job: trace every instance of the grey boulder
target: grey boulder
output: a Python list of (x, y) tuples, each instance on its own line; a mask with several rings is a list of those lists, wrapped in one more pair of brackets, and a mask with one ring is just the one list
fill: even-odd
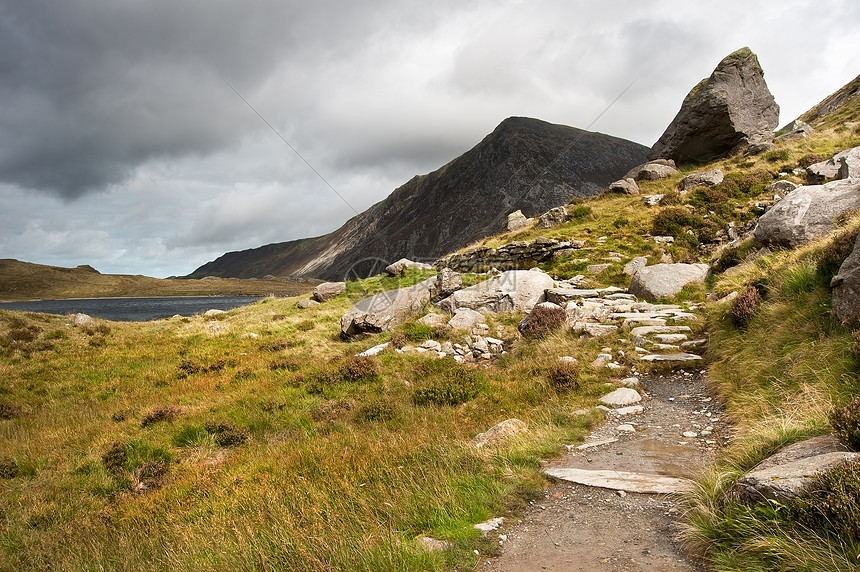
[(543, 229), (555, 227), (567, 221), (568, 215), (567, 211), (564, 206), (560, 206), (551, 209), (539, 217), (538, 223), (538, 227)]
[(610, 184), (607, 188), (607, 192), (614, 193), (632, 195), (636, 195), (640, 194), (640, 190), (635, 180), (632, 177), (621, 179)]
[(510, 231), (515, 231), (530, 226), (534, 220), (533, 218), (527, 218), (520, 209), (511, 213), (507, 216), (507, 220), (505, 230)]
[(346, 291), (346, 282), (326, 282), (316, 286), (313, 291), (313, 296), (315, 300), (322, 303), (332, 299)]
[(703, 283), (711, 270), (707, 264), (696, 264), (676, 263), (672, 264), (662, 263), (641, 268), (633, 275), (629, 291), (636, 296), (651, 301), (676, 296), (687, 284)]
[(807, 178), (810, 183), (821, 183), (828, 179), (843, 179), (852, 178), (860, 176), (860, 147), (856, 147), (839, 152), (829, 159), (808, 166), (806, 169)]
[(391, 276), (396, 276), (403, 275), (407, 270), (412, 268), (427, 269), (432, 268), (432, 266), (428, 264), (415, 262), (405, 258), (401, 258), (401, 259), (391, 264), (385, 268), (385, 272)]
[(529, 311), (538, 303), (544, 300), (546, 289), (554, 287), (554, 281), (550, 276), (540, 271), (511, 270), (502, 273), (486, 281), (458, 291), (436, 304), (440, 309), (453, 314), (460, 308), (469, 308), (476, 310), (495, 312), (502, 312)]
[(624, 179), (633, 179), (634, 181), (647, 180), (657, 180), (667, 178), (679, 173), (673, 160), (659, 159), (643, 164), (633, 168), (625, 175)]
[(833, 290), (833, 308), (836, 315), (843, 323), (852, 327), (860, 327), (860, 236), (858, 236), (851, 254), (845, 259), (836, 275), (830, 283)]
[(682, 179), (679, 187), (681, 192), (685, 192), (693, 188), (700, 186), (714, 186), (720, 184), (724, 179), (724, 175), (722, 171), (718, 169), (716, 170), (708, 171), (690, 174)]
[(679, 112), (649, 152), (648, 159), (670, 158), (680, 163), (705, 162), (742, 151), (750, 145), (770, 141), (778, 124), (779, 108), (766, 84), (763, 71), (756, 56), (750, 49), (745, 47), (729, 55), (718, 64), (711, 76), (698, 83), (685, 98)]
[(343, 335), (351, 336), (363, 333), (376, 333), (390, 330), (399, 325), (419, 315), (430, 300), (430, 289), (437, 278), (433, 277), (410, 287), (387, 291), (361, 300), (355, 304), (351, 310), (341, 318), (341, 330)]
[(753, 232), (755, 237), (766, 246), (780, 246), (793, 248), (812, 240), (824, 237), (835, 229), (835, 219), (848, 211), (860, 209), (860, 178), (833, 181), (822, 185), (802, 186), (798, 188), (760, 217), (757, 225)]

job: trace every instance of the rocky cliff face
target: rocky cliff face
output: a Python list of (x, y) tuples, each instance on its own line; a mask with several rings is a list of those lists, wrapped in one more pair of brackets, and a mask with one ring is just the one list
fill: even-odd
[(532, 119), (515, 117), (507, 119), (474, 148), (437, 170), (412, 179), (394, 191), (389, 197), (353, 218), (336, 231), (320, 237), (269, 245), (250, 250), (228, 253), (194, 271), (189, 277), (219, 276), (224, 277), (303, 276), (337, 280), (378, 273), (390, 262), (402, 258), (430, 261), (502, 229), (508, 214), (518, 209), (528, 216), (534, 216), (579, 196), (593, 196), (632, 167), (644, 161), (648, 148), (626, 140)]

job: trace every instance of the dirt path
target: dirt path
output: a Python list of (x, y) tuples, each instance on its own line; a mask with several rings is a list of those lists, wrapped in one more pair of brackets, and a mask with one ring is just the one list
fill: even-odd
[[(484, 561), (477, 569), (491, 572), (542, 570), (586, 571), (693, 571), (703, 569), (683, 554), (678, 541), (679, 500), (676, 495), (626, 492), (557, 480), (521, 521), (507, 529), (504, 525), (490, 534), (497, 535), (502, 549), (502, 556)], [(705, 392), (705, 373), (698, 370), (678, 371), (669, 374), (641, 376), (644, 411), (620, 417), (610, 413), (607, 422), (593, 433), (585, 443), (611, 442), (583, 449), (572, 447), (569, 453), (547, 464), (546, 469), (566, 468), (644, 473), (687, 478), (706, 467), (728, 435), (717, 405)], [(618, 430), (621, 424), (631, 424), (636, 432)]]

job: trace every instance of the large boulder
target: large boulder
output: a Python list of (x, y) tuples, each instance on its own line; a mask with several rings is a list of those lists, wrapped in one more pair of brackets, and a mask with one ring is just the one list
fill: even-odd
[(836, 315), (842, 322), (852, 327), (860, 327), (860, 236), (858, 236), (852, 252), (842, 264), (836, 276), (832, 279), (831, 284), (833, 291), (833, 308)]
[(831, 181), (823, 185), (803, 186), (798, 188), (760, 217), (754, 232), (755, 237), (766, 246), (780, 246), (792, 248), (812, 240), (824, 237), (835, 229), (834, 219), (852, 210), (860, 210), (860, 178)]
[(640, 190), (635, 180), (632, 178), (627, 178), (621, 179), (610, 184), (607, 188), (607, 192), (632, 195), (636, 195), (640, 194)]
[(859, 454), (848, 451), (834, 436), (820, 436), (788, 446), (764, 461), (742, 477), (729, 489), (728, 495), (752, 504), (770, 499), (783, 503), (797, 497), (813, 480), (817, 476), (843, 462), (856, 459)]
[(752, 144), (770, 141), (778, 124), (779, 108), (765, 83), (763, 71), (755, 54), (745, 47), (729, 55), (720, 62), (710, 77), (703, 80), (692, 89), (684, 100), (679, 112), (649, 152), (649, 159), (670, 158), (679, 163), (701, 163), (742, 151)]
[(807, 176), (808, 181), (812, 183), (820, 183), (828, 179), (841, 179), (854, 178), (860, 176), (860, 147), (856, 147), (839, 152), (829, 159), (810, 165), (806, 168)]
[(643, 164), (633, 168), (625, 175), (624, 179), (633, 179), (634, 181), (647, 180), (658, 180), (670, 177), (679, 173), (673, 160), (658, 159)]
[(527, 218), (520, 209), (511, 213), (507, 217), (507, 221), (505, 226), (505, 230), (510, 231), (515, 231), (529, 226), (534, 222), (534, 218)]
[(555, 227), (567, 221), (568, 215), (567, 211), (564, 206), (560, 206), (551, 209), (539, 217), (538, 223), (538, 227), (543, 229)]
[(399, 276), (405, 274), (407, 270), (412, 268), (425, 269), (429, 269), (433, 267), (429, 264), (416, 262), (410, 260), (406, 258), (402, 258), (397, 261), (389, 265), (385, 268), (385, 272), (391, 276)]
[(334, 298), (346, 291), (346, 282), (325, 282), (316, 286), (313, 291), (313, 296), (317, 302), (325, 302)]
[(341, 330), (343, 335), (350, 336), (362, 333), (376, 333), (390, 330), (399, 325), (419, 315), (430, 300), (430, 291), (437, 278), (433, 277), (410, 287), (387, 291), (361, 300), (355, 304), (351, 310), (341, 318)]
[(436, 280), (431, 290), (431, 296), (434, 301), (447, 297), (463, 287), (463, 280), (461, 274), (449, 268), (442, 268), (436, 277)]
[(486, 281), (458, 291), (437, 303), (438, 308), (453, 314), (460, 308), (469, 308), (482, 311), (499, 312), (529, 311), (538, 303), (544, 300), (546, 289), (554, 287), (554, 281), (550, 276), (540, 271), (511, 270), (500, 274)]
[(633, 295), (651, 301), (676, 296), (687, 284), (703, 283), (707, 277), (710, 269), (707, 264), (692, 264), (680, 263), (670, 264), (663, 263), (641, 268), (633, 275), (629, 291)]

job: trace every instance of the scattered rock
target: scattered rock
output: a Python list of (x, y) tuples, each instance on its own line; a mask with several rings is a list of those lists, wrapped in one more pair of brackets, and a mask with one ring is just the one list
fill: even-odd
[(444, 268), (437, 274), (436, 281), (431, 290), (431, 296), (435, 301), (449, 296), (454, 292), (462, 288), (463, 284), (462, 276), (457, 272), (449, 268)]
[(635, 404), (641, 401), (642, 397), (635, 389), (624, 387), (615, 390), (601, 397), (599, 401), (604, 404), (613, 407), (621, 407)]
[(824, 237), (835, 229), (834, 219), (852, 210), (860, 210), (860, 179), (849, 179), (829, 182), (823, 185), (803, 186), (798, 188), (760, 217), (752, 234), (766, 246), (780, 246), (793, 248), (812, 240)]
[(723, 59), (709, 78), (703, 80), (692, 89), (683, 101), (681, 109), (663, 134), (649, 152), (649, 159), (661, 157), (674, 159), (678, 163), (702, 163), (740, 151), (752, 144), (770, 141), (777, 126), (779, 109), (765, 82), (762, 69), (755, 54), (748, 48), (742, 48)]
[(448, 318), (442, 314), (431, 312), (417, 320), (420, 324), (433, 327), (445, 325), (448, 319)]
[(810, 165), (806, 169), (808, 182), (813, 184), (818, 183), (822, 183), (829, 179), (844, 179), (860, 176), (860, 147), (857, 147), (839, 152), (827, 160)]
[(212, 317), (224, 314), (227, 313), (223, 310), (217, 309), (210, 309), (203, 313), (203, 316), (208, 317)]
[(765, 187), (764, 191), (770, 193), (780, 193), (784, 196), (793, 191), (800, 186), (788, 180), (778, 180)]
[(297, 308), (302, 309), (308, 309), (312, 307), (320, 305), (320, 302), (314, 299), (308, 298), (300, 300), (297, 304)]
[(728, 494), (750, 503), (756, 503), (768, 499), (784, 502), (795, 498), (817, 475), (830, 469), (842, 462), (858, 458), (858, 453), (849, 452), (834, 436), (822, 436), (803, 441), (784, 448), (757, 466), (738, 480), (729, 490)]
[(631, 195), (636, 195), (640, 194), (640, 190), (634, 178), (631, 177), (627, 178), (621, 179), (610, 184), (607, 188), (607, 192)]
[(458, 308), (468, 308), (493, 312), (515, 312), (519, 311), (528, 312), (538, 303), (543, 301), (546, 289), (553, 287), (554, 281), (550, 276), (542, 272), (511, 270), (471, 287), (457, 291), (437, 304), (438, 308), (453, 314)]
[(372, 347), (356, 355), (360, 357), (366, 357), (373, 356), (377, 355), (389, 347), (390, 347), (391, 343), (390, 342), (386, 342)]
[(640, 380), (636, 377), (627, 377), (617, 381), (618, 384), (629, 388), (635, 388), (640, 386)]
[(454, 315), (448, 322), (449, 326), (455, 329), (470, 330), (478, 324), (482, 323), (485, 319), (484, 315), (477, 311), (469, 308), (459, 308)]
[(674, 163), (663, 160), (651, 161), (633, 168), (625, 175), (624, 179), (633, 179), (634, 181), (647, 180), (658, 180), (670, 177), (679, 173)]
[(669, 354), (652, 354), (640, 356), (641, 361), (656, 362), (667, 362), (680, 363), (696, 361), (700, 361), (702, 358), (698, 355), (690, 353), (673, 353)]
[(481, 523), (475, 524), (474, 528), (481, 531), (485, 537), (488, 532), (496, 530), (500, 528), (504, 522), (504, 517), (495, 517)]
[(656, 206), (661, 202), (665, 195), (663, 194), (653, 194), (651, 195), (646, 195), (642, 197), (642, 201), (645, 206)]
[(585, 270), (590, 274), (596, 275), (601, 273), (608, 269), (612, 265), (608, 263), (603, 263), (599, 264), (588, 265)]
[(511, 213), (507, 217), (507, 221), (505, 226), (505, 230), (509, 231), (515, 231), (529, 226), (534, 222), (534, 218), (526, 218), (520, 209)]
[(495, 445), (503, 442), (513, 436), (527, 431), (527, 424), (517, 418), (512, 418), (501, 422), (485, 432), (478, 435), (473, 439), (472, 443), (477, 449), (488, 445)]
[(635, 274), (639, 269), (644, 268), (647, 264), (647, 257), (641, 256), (633, 259), (625, 265), (623, 270), (625, 274), (631, 276)]
[(375, 333), (387, 331), (417, 316), (423, 309), (430, 299), (430, 289), (437, 278), (433, 277), (410, 287), (387, 291), (359, 301), (353, 307), (341, 320), (341, 330), (343, 335), (350, 336), (362, 333)]
[(90, 325), (95, 322), (94, 318), (86, 314), (82, 313), (77, 313), (72, 316), (74, 326), (80, 327)]
[(780, 129), (781, 134), (774, 139), (775, 142), (805, 138), (815, 131), (810, 125), (800, 120), (796, 120), (791, 124)]
[(430, 552), (437, 552), (449, 550), (454, 546), (451, 542), (437, 539), (425, 536), (418, 536), (416, 541), (421, 547)]
[(858, 236), (851, 254), (845, 259), (836, 275), (830, 283), (833, 290), (833, 308), (836, 315), (843, 323), (851, 327), (860, 326), (860, 236)]
[(560, 206), (551, 209), (539, 217), (537, 228), (548, 229), (560, 225), (567, 221), (568, 215), (567, 211), (564, 206)]
[(385, 268), (385, 272), (391, 276), (399, 276), (404, 274), (407, 270), (412, 268), (427, 269), (433, 268), (431, 265), (422, 263), (415, 262), (405, 258), (401, 258), (401, 259), (391, 264)]
[(661, 264), (641, 268), (633, 275), (630, 287), (630, 292), (638, 297), (652, 301), (666, 297), (672, 297), (679, 293), (687, 284), (703, 283), (710, 271), (708, 264), (688, 264), (684, 263), (668, 264)]
[(322, 303), (332, 299), (338, 296), (346, 291), (346, 282), (325, 282), (316, 286), (313, 291), (313, 295), (315, 300)]
[(714, 186), (720, 184), (724, 179), (724, 175), (722, 171), (718, 169), (716, 170), (708, 171), (690, 174), (682, 179), (679, 188), (682, 193), (699, 186)]

